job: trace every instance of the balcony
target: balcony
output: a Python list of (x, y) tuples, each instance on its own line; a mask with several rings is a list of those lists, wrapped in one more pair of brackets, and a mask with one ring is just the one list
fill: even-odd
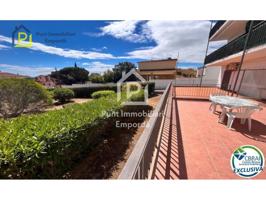
[(216, 23), (212, 28), (209, 35), (209, 38), (211, 38), (219, 29), (226, 21), (224, 20), (220, 20), (216, 22)]
[[(205, 59), (205, 64), (208, 64), (213, 62), (217, 60), (225, 58), (229, 56), (240, 52), (243, 51), (245, 40), (247, 36), (247, 32), (227, 44), (208, 55)], [(262, 45), (266, 43), (266, 23), (265, 21), (259, 22), (260, 23), (255, 22), (251, 33), (249, 42), (247, 46), (247, 50), (248, 49)]]

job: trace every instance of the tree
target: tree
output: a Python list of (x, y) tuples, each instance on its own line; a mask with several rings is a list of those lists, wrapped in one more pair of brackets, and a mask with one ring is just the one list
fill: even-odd
[(103, 76), (104, 82), (108, 83), (109, 82), (114, 82), (114, 72), (110, 70), (108, 70), (104, 72)]
[(84, 83), (89, 80), (88, 79), (89, 72), (85, 69), (84, 68), (80, 68), (75, 65), (75, 67), (67, 67), (62, 69), (58, 71), (52, 72), (50, 76), (56, 79), (62, 84), (69, 84), (80, 83)]
[(120, 63), (114, 66), (116, 67), (113, 68), (114, 78), (114, 82), (116, 82), (120, 80), (122, 76), (123, 71), (125, 71), (127, 74), (132, 68), (136, 68), (136, 67), (133, 63), (129, 62), (122, 62)]
[(103, 75), (102, 77), (99, 73), (93, 73), (89, 76), (89, 80), (93, 83), (103, 83), (104, 81)]
[(0, 81), (0, 115), (5, 118), (11, 117), (15, 117), (19, 115), (25, 111), (30, 112), (30, 111), (39, 110), (43, 106), (47, 104), (51, 103), (51, 99), (46, 89), (41, 85), (33, 80), (29, 79), (4, 79)]

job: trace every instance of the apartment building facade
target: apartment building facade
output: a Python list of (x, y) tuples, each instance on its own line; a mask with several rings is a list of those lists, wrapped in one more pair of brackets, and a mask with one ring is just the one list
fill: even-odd
[(146, 61), (138, 62), (138, 70), (141, 76), (145, 78), (147, 80), (166, 79), (170, 79), (172, 80), (176, 78), (176, 69), (177, 59), (173, 59), (169, 58), (170, 59), (154, 60), (150, 60)]
[[(218, 21), (212, 28), (209, 35), (210, 43), (214, 41), (220, 41), (224, 40), (228, 42), (220, 48), (206, 56), (205, 61), (205, 65), (206, 69), (214, 68), (219, 69), (219, 77), (221, 84), (221, 88), (237, 92), (237, 93), (259, 99), (266, 99), (266, 21)], [(245, 42), (247, 42), (243, 63), (240, 62), (244, 51)], [(251, 35), (247, 41), (249, 30)], [(250, 27), (252, 23), (252, 27)]]

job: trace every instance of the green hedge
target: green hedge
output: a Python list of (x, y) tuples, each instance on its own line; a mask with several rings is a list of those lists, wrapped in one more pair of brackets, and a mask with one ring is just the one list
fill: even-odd
[(95, 92), (103, 90), (111, 90), (115, 92), (117, 92), (117, 86), (96, 86), (98, 87), (92, 86), (94, 87), (78, 87), (70, 88), (74, 91), (75, 97), (76, 98), (92, 98), (91, 94), (92, 95)]
[[(92, 93), (103, 90), (111, 90), (115, 92), (117, 92), (117, 86), (115, 85), (110, 86), (106, 85), (107, 86), (101, 86), (81, 87), (76, 87), (70, 88), (74, 91), (75, 95), (75, 98), (92, 98)], [(149, 96), (153, 94), (155, 89), (155, 83), (153, 82), (148, 82), (146, 83), (142, 83), (143, 87), (144, 86), (147, 84), (148, 84)]]
[(82, 153), (90, 149), (100, 138), (99, 136), (112, 127), (113, 123), (112, 118), (105, 113), (121, 109), (121, 102), (117, 102), (116, 95), (112, 95), (107, 98), (102, 98), (83, 104), (75, 104), (64, 109), (51, 111), (42, 114), (28, 115), (21, 116), (11, 120), (0, 120), (0, 178), (59, 178), (64, 172), (72, 167), (74, 162), (80, 158)]
[(95, 92), (91, 95), (93, 97), (91, 98), (97, 99), (102, 97), (106, 97), (110, 95), (115, 95), (115, 92), (111, 90), (104, 90)]

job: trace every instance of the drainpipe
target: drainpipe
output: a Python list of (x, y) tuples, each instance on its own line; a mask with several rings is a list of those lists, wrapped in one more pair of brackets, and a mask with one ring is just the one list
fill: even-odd
[(204, 74), (205, 64), (205, 62), (207, 55), (209, 47), (210, 37), (211, 30), (212, 28), (212, 23), (214, 22), (211, 21), (209, 34), (207, 44), (205, 55), (204, 64), (202, 69), (202, 73), (200, 81), (200, 88), (202, 84), (202, 79)]
[[(235, 92), (236, 87), (239, 77), (240, 72), (242, 67), (246, 52), (248, 43), (250, 38), (251, 33), (253, 25), (253, 21), (251, 21), (249, 29), (245, 42), (243, 52), (242, 54), (240, 63), (238, 69), (237, 75), (233, 89), (231, 95), (232, 97), (234, 94), (234, 90)], [(241, 84), (240, 82), (239, 88), (237, 92), (237, 97), (239, 92), (239, 91), (241, 87), (242, 82), (241, 80)], [(243, 80), (243, 77), (242, 78)]]

